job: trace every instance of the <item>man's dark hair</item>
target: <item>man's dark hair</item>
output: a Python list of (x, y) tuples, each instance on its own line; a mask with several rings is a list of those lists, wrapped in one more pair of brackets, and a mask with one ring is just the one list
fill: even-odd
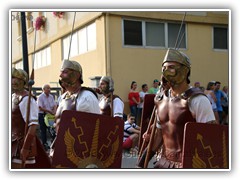
[(146, 87), (147, 85), (148, 84), (143, 84), (142, 87), (142, 89)]
[(222, 83), (218, 81), (217, 82), (216, 80), (215, 85), (220, 84)]

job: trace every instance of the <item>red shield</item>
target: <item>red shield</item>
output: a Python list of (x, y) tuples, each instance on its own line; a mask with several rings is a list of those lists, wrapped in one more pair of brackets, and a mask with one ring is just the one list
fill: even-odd
[(229, 167), (229, 155), (228, 126), (224, 125), (211, 124), (201, 123), (187, 123), (185, 126), (184, 144), (183, 151), (183, 168), (219, 168), (224, 169)]
[(56, 140), (55, 148), (52, 165), (55, 168), (121, 168), (122, 153), (123, 131), (123, 120), (119, 118), (114, 118), (107, 116), (89, 113), (73, 111), (64, 111), (62, 115), (59, 129)]
[[(141, 125), (140, 123), (141, 128), (141, 132), (140, 137), (142, 137), (142, 136), (146, 131), (151, 117), (154, 106), (154, 97), (157, 95), (153, 94), (146, 94), (144, 97), (143, 112), (142, 110)], [(138, 147), (141, 147), (142, 145), (143, 138), (139, 138), (139, 142)]]

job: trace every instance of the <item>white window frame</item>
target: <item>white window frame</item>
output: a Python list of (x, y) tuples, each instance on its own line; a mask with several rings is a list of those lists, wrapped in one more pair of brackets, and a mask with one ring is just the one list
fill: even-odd
[(51, 65), (51, 50), (50, 46), (48, 46), (38, 51), (34, 54), (33, 53), (32, 58), (34, 58), (34, 69), (38, 69)]
[[(122, 47), (139, 48), (143, 48), (160, 49), (164, 49), (169, 48), (168, 37), (168, 24), (170, 23), (181, 24), (178, 22), (166, 22), (160, 21), (142, 20), (136, 19), (122, 18)], [(147, 46), (146, 43), (146, 34), (145, 36), (146, 30), (146, 22), (151, 22), (155, 23), (164, 24), (165, 42), (165, 46)], [(125, 45), (124, 36), (125, 36), (124, 27), (124, 20), (133, 21), (138, 21), (142, 22), (142, 38), (143, 42), (142, 45)], [(178, 48), (181, 49), (187, 49), (188, 46), (187, 41), (187, 25), (185, 22), (185, 36), (184, 38), (186, 47), (184, 48)], [(181, 38), (180, 36), (179, 38)]]
[[(73, 33), (77, 35), (77, 52), (72, 55), (72, 50), (70, 54), (70, 58), (86, 53), (96, 50), (97, 46), (97, 31), (96, 22), (94, 22), (90, 24), (84, 27), (83, 27), (75, 32)], [(66, 36), (62, 39), (62, 55), (63, 59), (67, 59), (68, 57), (70, 43), (70, 38), (71, 34)], [(93, 36), (94, 35), (90, 34), (89, 35), (88, 28), (91, 27), (94, 26), (95, 30), (94, 40), (95, 45), (90, 49), (88, 44), (89, 42), (89, 36)], [(82, 35), (86, 36), (83, 38), (85, 41), (85, 42), (80, 39), (80, 33), (81, 32), (83, 31), (83, 34)], [(86, 48), (82, 51), (80, 51), (80, 48), (82, 43), (86, 45), (85, 46)], [(71, 44), (71, 49), (73, 45), (73, 44)], [(72, 43), (73, 43), (73, 41), (71, 42)], [(67, 46), (69, 47), (66, 47)], [(66, 53), (68, 54), (65, 54)]]
[[(213, 25), (212, 28), (212, 49), (215, 51), (227, 52), (229, 48), (229, 30), (227, 26)], [(214, 48), (214, 28), (226, 28), (227, 30), (227, 41), (228, 45), (227, 43), (227, 49), (222, 49)]]

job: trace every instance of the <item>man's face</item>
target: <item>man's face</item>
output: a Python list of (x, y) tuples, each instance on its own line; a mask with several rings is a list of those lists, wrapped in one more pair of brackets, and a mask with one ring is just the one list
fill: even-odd
[(109, 87), (108, 83), (104, 81), (100, 81), (99, 87), (100, 91), (104, 94), (108, 94), (109, 92)]
[(221, 85), (222, 84), (216, 84), (215, 89), (215, 90), (219, 90)]
[(148, 90), (148, 86), (145, 86), (143, 89), (144, 92), (147, 92)]
[(48, 85), (46, 86), (45, 86), (43, 91), (44, 91), (45, 94), (49, 95), (51, 90), (50, 86)]
[(66, 68), (67, 69), (65, 69), (61, 71), (60, 72), (60, 78), (61, 78), (60, 80), (63, 84), (64, 87), (67, 86), (74, 84), (76, 81), (77, 79), (78, 81), (79, 76), (77, 76), (77, 72), (74, 71), (74, 70)]
[(154, 82), (153, 87), (157, 88), (159, 86), (159, 82)]
[(128, 120), (129, 123), (132, 124), (135, 122), (135, 117), (134, 116), (130, 116)]
[(189, 71), (189, 69), (187, 67), (180, 64), (176, 62), (167, 62), (163, 64), (162, 68), (162, 72), (164, 77), (171, 85), (175, 85), (180, 84), (187, 78), (187, 74)]
[(23, 80), (15, 77), (12, 77), (12, 91), (15, 92), (21, 91), (24, 90), (24, 84), (25, 84)]

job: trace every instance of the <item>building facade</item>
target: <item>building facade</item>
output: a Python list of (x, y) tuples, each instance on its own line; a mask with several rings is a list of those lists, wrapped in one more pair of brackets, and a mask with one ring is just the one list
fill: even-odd
[[(154, 79), (160, 79), (162, 61), (168, 48), (177, 48), (188, 55), (191, 61), (192, 65), (191, 75), (190, 79), (192, 84), (196, 81), (200, 82), (205, 88), (209, 81), (220, 81), (223, 85), (229, 85), (229, 69), (230, 65), (229, 52), (229, 11), (190, 11), (186, 12), (180, 11), (125, 11), (98, 12), (94, 11), (88, 12), (74, 12), (66, 11), (62, 13), (58, 12), (42, 12), (26, 11), (28, 54), (30, 71), (34, 66), (35, 72), (35, 87), (39, 87), (48, 82), (53, 88), (58, 86), (59, 73), (62, 60), (65, 59), (75, 60), (79, 62), (83, 69), (83, 74), (84, 86), (93, 87), (98, 85), (99, 77), (106, 75), (112, 76), (114, 80), (115, 92), (121, 97), (125, 104), (125, 113), (129, 113), (128, 100), (128, 94), (131, 82), (135, 80), (138, 84), (138, 90), (141, 91), (141, 84), (147, 83), (150, 88)], [(12, 47), (11, 52), (12, 67), (23, 68), (22, 55), (21, 22), (18, 11), (11, 10), (11, 43)], [(35, 31), (38, 17), (43, 17), (44, 25)], [(185, 22), (181, 25), (181, 21)], [(73, 32), (71, 37), (72, 28)]]

